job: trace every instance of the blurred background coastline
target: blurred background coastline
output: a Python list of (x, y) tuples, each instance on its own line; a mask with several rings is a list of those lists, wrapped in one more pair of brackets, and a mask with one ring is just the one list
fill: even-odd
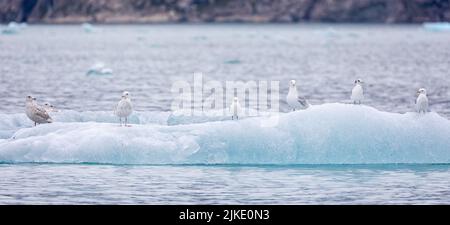
[(270, 22), (279, 23), (314, 22), (339, 23), (414, 23), (450, 21), (450, 0), (76, 0), (0, 0), (0, 23), (7, 23), (11, 21), (35, 23), (48, 23), (65, 24), (85, 22), (118, 24), (116, 23), (167, 23), (190, 22), (197, 23), (208, 22), (229, 22), (234, 23), (239, 22), (262, 23)]

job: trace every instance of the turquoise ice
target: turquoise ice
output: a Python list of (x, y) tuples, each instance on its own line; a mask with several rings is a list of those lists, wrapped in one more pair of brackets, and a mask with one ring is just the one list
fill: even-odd
[[(383, 112), (369, 106), (365, 106), (334, 103), (315, 106), (305, 111), (279, 114), (277, 126), (262, 126), (268, 117), (249, 118), (236, 121), (218, 121), (182, 124), (169, 126), (163, 119), (141, 124), (135, 124), (129, 128), (119, 127), (117, 123), (81, 122), (57, 122), (52, 124), (19, 129), (8, 139), (0, 140), (0, 162), (100, 163), (123, 164), (340, 164), (419, 163), (450, 163), (450, 122), (436, 113), (421, 115), (414, 113), (403, 114)], [(167, 120), (171, 116), (163, 115)]]

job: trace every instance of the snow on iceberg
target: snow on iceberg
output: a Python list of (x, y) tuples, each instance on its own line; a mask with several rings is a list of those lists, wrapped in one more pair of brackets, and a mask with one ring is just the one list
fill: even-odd
[[(232, 115), (219, 115), (219, 110), (208, 114), (206, 114), (200, 111), (191, 116), (180, 113), (164, 112), (148, 112), (134, 111), (128, 119), (129, 124), (137, 124), (141, 125), (148, 124), (173, 125), (201, 123), (216, 121), (225, 121), (230, 119)], [(64, 123), (71, 122), (85, 123), (86, 122), (109, 123), (115, 123), (119, 124), (119, 118), (111, 111), (89, 111), (81, 112), (70, 110), (63, 110), (56, 112), (51, 112), (50, 114), (54, 122), (60, 122)], [(19, 113), (15, 114), (0, 114), (0, 139), (6, 139), (12, 137), (17, 130), (24, 128), (28, 128), (33, 126), (33, 122), (27, 118), (24, 113)], [(241, 118), (245, 118), (244, 114)]]
[(96, 29), (92, 24), (88, 23), (84, 23), (82, 24), (81, 25), (81, 26), (84, 31), (84, 32), (88, 33), (92, 33), (96, 31)]
[(267, 117), (248, 118), (236, 121), (221, 121), (169, 126), (157, 124), (134, 125), (128, 128), (120, 127), (116, 124), (90, 122), (82, 123), (77, 122), (63, 123), (59, 122), (31, 128), (24, 128), (17, 131), (13, 138), (0, 140), (0, 162), (14, 163), (26, 162), (80, 163), (144, 164), (366, 164), (389, 163), (450, 163), (450, 121), (433, 112), (423, 115), (412, 113), (402, 114), (382, 112), (370, 107), (335, 103), (314, 106), (307, 110), (280, 114), (278, 126), (266, 127), (260, 125)]
[[(63, 111), (49, 113), (55, 122), (61, 122), (65, 123), (70, 122), (75, 122), (82, 123), (86, 122), (109, 123), (118, 123), (119, 121), (112, 111), (89, 111), (81, 112), (69, 110), (61, 110)], [(0, 139), (10, 138), (17, 130), (24, 128), (28, 128), (33, 126), (33, 122), (27, 118), (23, 112), (18, 114), (0, 114)], [(129, 118), (129, 124), (166, 124), (172, 112), (134, 112)]]
[(16, 34), (20, 31), (21, 27), (18, 23), (14, 22), (9, 22), (11, 23), (8, 23), (7, 27), (2, 30), (2, 33), (5, 34)]

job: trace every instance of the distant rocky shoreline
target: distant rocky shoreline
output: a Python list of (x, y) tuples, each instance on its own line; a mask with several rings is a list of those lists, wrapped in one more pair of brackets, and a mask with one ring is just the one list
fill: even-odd
[(66, 0), (0, 0), (0, 22), (5, 23), (12, 21), (38, 23), (79, 23), (83, 22), (104, 23), (165, 23), (188, 22), (279, 22), (283, 23), (300, 22), (343, 22), (396, 23), (416, 23), (450, 21), (450, 0), (106, 0), (80, 0), (76, 1)]

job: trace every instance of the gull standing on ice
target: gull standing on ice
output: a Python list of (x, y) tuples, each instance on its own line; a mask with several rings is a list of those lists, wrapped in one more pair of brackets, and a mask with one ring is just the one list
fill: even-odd
[(31, 96), (27, 96), (26, 101), (26, 113), (27, 117), (35, 123), (35, 127), (38, 124), (47, 123), (51, 123), (52, 119), (44, 108), (39, 106), (35, 101), (35, 100), (36, 99)]
[(121, 99), (118, 103), (115, 110), (115, 114), (119, 117), (120, 122), (120, 126), (122, 126), (122, 118), (125, 118), (125, 122), (124, 125), (127, 126), (128, 118), (128, 117), (132, 112), (133, 111), (130, 97), (128, 92), (126, 91), (124, 92), (123, 93)]
[(360, 79), (355, 80), (355, 85), (352, 90), (351, 99), (354, 105), (355, 104), (361, 104), (361, 103), (364, 98), (364, 93), (362, 85), (364, 82)]
[(239, 116), (239, 115), (241, 111), (241, 107), (239, 101), (237, 97), (234, 97), (233, 102), (230, 107), (230, 111), (233, 115), (232, 116), (232, 120), (236, 119), (237, 121)]
[(54, 106), (49, 103), (45, 102), (47, 103), (44, 103), (44, 108), (48, 113), (53, 112), (58, 112), (58, 111)]
[(307, 109), (310, 105), (306, 98), (299, 96), (297, 90), (296, 85), (296, 81), (291, 79), (289, 87), (289, 92), (286, 98), (286, 100), (288, 104), (293, 110), (294, 111), (297, 109)]
[(415, 103), (416, 103), (416, 109), (418, 113), (422, 113), (424, 114), (428, 111), (428, 107), (429, 101), (428, 101), (426, 89), (422, 88), (420, 88), (417, 92), (417, 96), (418, 96)]

